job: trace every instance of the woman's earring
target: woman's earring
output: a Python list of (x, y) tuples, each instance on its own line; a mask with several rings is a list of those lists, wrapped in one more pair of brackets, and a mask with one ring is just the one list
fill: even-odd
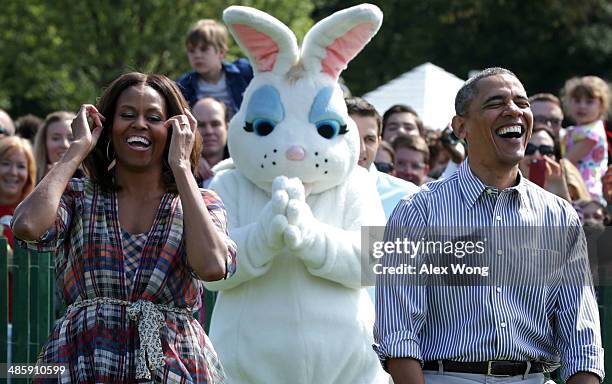
[(110, 171), (116, 164), (116, 160), (114, 157), (111, 161), (111, 157), (109, 153), (110, 151), (110, 146), (111, 142), (110, 139), (107, 143), (106, 154), (107, 160), (111, 162), (110, 163), (107, 168), (107, 171)]

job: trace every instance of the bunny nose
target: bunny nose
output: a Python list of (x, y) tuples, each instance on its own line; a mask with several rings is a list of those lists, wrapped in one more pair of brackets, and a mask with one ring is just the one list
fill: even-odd
[(305, 152), (302, 146), (292, 146), (287, 150), (286, 155), (287, 159), (295, 161), (299, 161), (303, 160), (305, 156)]

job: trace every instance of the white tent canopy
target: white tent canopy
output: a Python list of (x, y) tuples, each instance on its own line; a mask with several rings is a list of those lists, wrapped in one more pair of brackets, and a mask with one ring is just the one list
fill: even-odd
[(435, 65), (430, 63), (425, 63), (409, 71), (368, 93), (363, 96), (367, 101), (374, 105), (381, 115), (390, 107), (396, 104), (405, 104), (414, 108), (426, 126), (436, 129), (443, 129), (450, 121), (454, 115), (454, 100), (457, 92), (463, 84), (463, 80)]

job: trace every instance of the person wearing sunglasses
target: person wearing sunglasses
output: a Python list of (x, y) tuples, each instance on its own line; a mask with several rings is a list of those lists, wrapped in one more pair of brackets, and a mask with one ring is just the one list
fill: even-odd
[(374, 161), (374, 165), (379, 172), (382, 172), (390, 175), (394, 175), (394, 171), (395, 155), (394, 151), (390, 144), (386, 142), (381, 140), (378, 147)]
[(539, 161), (544, 163), (544, 179), (543, 188), (569, 201), (573, 201), (588, 198), (589, 195), (583, 180), (575, 166), (567, 159), (561, 158), (559, 150), (559, 143), (553, 136), (553, 132), (546, 126), (542, 123), (536, 123), (534, 119), (534, 130), (529, 142), (525, 149), (525, 156), (520, 163), (520, 169), (523, 175), (531, 180), (538, 179), (536, 175), (529, 173), (538, 169), (531, 166)]

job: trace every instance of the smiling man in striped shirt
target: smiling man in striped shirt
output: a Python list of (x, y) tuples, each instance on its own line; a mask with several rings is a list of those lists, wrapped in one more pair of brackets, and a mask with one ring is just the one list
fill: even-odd
[[(384, 239), (388, 244), (401, 244), (402, 239), (428, 239), (429, 234), (451, 228), (455, 246), (465, 239), (457, 234), (463, 230), (474, 233), (498, 233), (480, 240), (487, 253), (492, 269), (490, 276), (456, 276), (455, 280), (431, 276), (438, 271), (452, 273), (452, 268), (434, 267), (432, 255), (422, 252), (406, 257), (397, 247), (383, 256), (383, 267), (396, 267), (407, 261), (417, 276), (382, 274), (377, 275), (375, 350), (396, 384), (419, 383), (545, 383), (544, 373), (560, 366), (561, 377), (569, 384), (601, 382), (604, 374), (598, 311), (589, 275), (585, 241), (577, 214), (567, 202), (545, 191), (521, 176), (518, 167), (532, 131), (533, 117), (524, 88), (513, 72), (500, 68), (489, 68), (468, 80), (458, 92), (455, 102), (454, 133), (468, 143), (469, 155), (454, 175), (443, 180), (427, 184), (421, 191), (400, 203), (389, 220)], [(459, 258), (456, 247), (452, 256)]]

